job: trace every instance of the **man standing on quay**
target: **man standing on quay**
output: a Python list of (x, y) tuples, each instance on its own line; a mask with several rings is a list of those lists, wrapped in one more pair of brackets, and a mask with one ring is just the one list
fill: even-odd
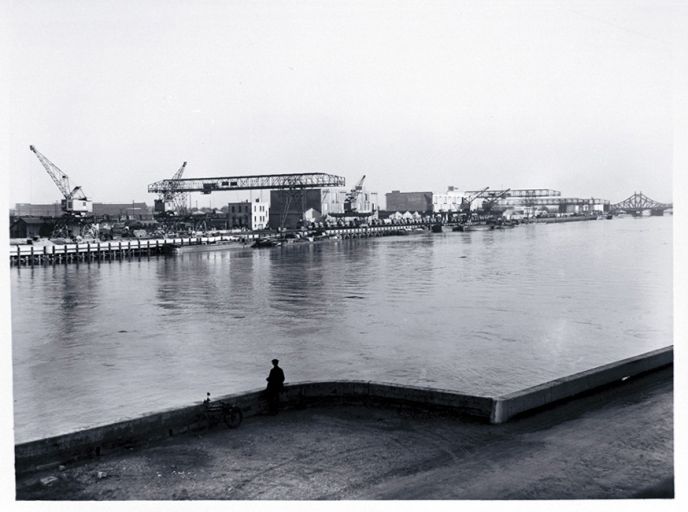
[(279, 361), (276, 359), (272, 360), (273, 367), (270, 371), (269, 375), (266, 379), (268, 383), (267, 386), (267, 395), (270, 414), (275, 415), (278, 413), (279, 403), (279, 393), (282, 391), (285, 378), (283, 370), (278, 365)]

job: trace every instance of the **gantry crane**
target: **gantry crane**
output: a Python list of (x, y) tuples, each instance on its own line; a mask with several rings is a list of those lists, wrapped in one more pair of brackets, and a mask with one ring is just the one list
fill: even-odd
[[(339, 176), (322, 173), (291, 173), (287, 174), (279, 174), (247, 176), (236, 176), (201, 178), (183, 178), (178, 180), (177, 192), (199, 192), (206, 194), (216, 192), (259, 189), (288, 190), (320, 188), (345, 186), (345, 179)], [(148, 193), (157, 193), (164, 192), (169, 189), (171, 179), (166, 179), (154, 183), (148, 186)]]
[(181, 167), (175, 173), (170, 180), (166, 180), (162, 182), (159, 191), (159, 199), (154, 200), (154, 211), (158, 213), (165, 213), (166, 209), (166, 205), (170, 204), (175, 213), (182, 213), (186, 210), (187, 198), (187, 193), (179, 190), (181, 186), (180, 180), (188, 163), (184, 161)]
[(93, 209), (92, 201), (89, 200), (80, 186), (71, 187), (68, 175), (37, 150), (33, 145), (30, 145), (30, 149), (37, 157), (64, 197), (61, 201), (61, 207), (63, 212), (70, 215), (82, 215), (92, 213)]
[(344, 177), (323, 173), (285, 173), (281, 174), (259, 175), (226, 176), (199, 178), (182, 178), (175, 180), (167, 179), (156, 182), (148, 186), (148, 193), (163, 193), (170, 190), (170, 185), (176, 182), (175, 192), (199, 192), (205, 194), (210, 194), (214, 192), (226, 192), (242, 190), (256, 190), (261, 189), (285, 191), (286, 200), (284, 201), (281, 216), (280, 228), (284, 226), (293, 201), (300, 200), (303, 208), (305, 204), (307, 189), (319, 189), (333, 187), (343, 187), (346, 183)]

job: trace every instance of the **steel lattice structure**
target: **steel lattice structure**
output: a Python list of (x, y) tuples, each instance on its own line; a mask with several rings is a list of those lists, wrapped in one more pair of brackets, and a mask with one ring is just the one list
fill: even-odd
[(659, 209), (668, 209), (673, 207), (673, 204), (669, 203), (660, 203), (652, 199), (640, 192), (637, 192), (619, 203), (613, 204), (609, 207), (613, 210), (636, 210)]
[(280, 174), (245, 176), (203, 178), (167, 179), (156, 182), (148, 186), (148, 193), (164, 193), (172, 189), (176, 192), (201, 192), (208, 195), (213, 192), (256, 189), (293, 189), (339, 187), (345, 186), (345, 177), (321, 173), (297, 173), (295, 174)]
[(601, 205), (608, 204), (608, 200), (597, 198), (589, 198), (555, 197), (553, 198), (537, 198), (528, 201), (528, 204), (533, 206), (538, 205)]
[(174, 211), (183, 212), (186, 208), (188, 194), (183, 192), (178, 191), (179, 182), (185, 170), (187, 163), (185, 160), (182, 165), (175, 173), (164, 188), (160, 193), (160, 199), (165, 203), (172, 204)]
[[(503, 190), (491, 190), (484, 195), (490, 197), (499, 196), (510, 197), (527, 198), (536, 197), (552, 197), (561, 196), (561, 192), (559, 191), (548, 189), (509, 189)], [(465, 194), (472, 195), (480, 193), (482, 191), (465, 191)]]

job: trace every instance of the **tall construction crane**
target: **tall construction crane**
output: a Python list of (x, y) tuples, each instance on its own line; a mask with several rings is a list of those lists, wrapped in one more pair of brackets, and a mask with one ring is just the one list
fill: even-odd
[(165, 180), (158, 191), (160, 197), (154, 201), (154, 211), (158, 213), (164, 213), (166, 210), (166, 205), (170, 204), (174, 212), (181, 213), (186, 209), (187, 197), (187, 193), (180, 191), (181, 185), (180, 179), (181, 179), (187, 164), (185, 160), (182, 165), (174, 174), (170, 180)]
[(363, 184), (366, 178), (366, 175), (363, 175), (362, 177), (350, 191), (347, 195), (344, 202), (344, 208), (345, 212), (349, 212), (356, 213), (358, 209), (357, 201), (363, 189)]
[(61, 207), (63, 212), (70, 215), (82, 215), (92, 213), (93, 209), (92, 201), (89, 200), (80, 186), (71, 187), (68, 175), (37, 150), (33, 145), (30, 145), (30, 149), (37, 157), (45, 169), (64, 197), (61, 201)]

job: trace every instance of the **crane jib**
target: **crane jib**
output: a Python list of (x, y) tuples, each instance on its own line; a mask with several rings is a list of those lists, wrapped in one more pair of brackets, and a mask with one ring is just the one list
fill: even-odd
[(87, 197), (80, 186), (71, 187), (68, 175), (41, 153), (31, 144), (30, 149), (36, 156), (52, 180), (56, 185), (64, 197), (62, 201), (62, 210), (67, 213), (88, 213), (92, 212), (92, 203)]

